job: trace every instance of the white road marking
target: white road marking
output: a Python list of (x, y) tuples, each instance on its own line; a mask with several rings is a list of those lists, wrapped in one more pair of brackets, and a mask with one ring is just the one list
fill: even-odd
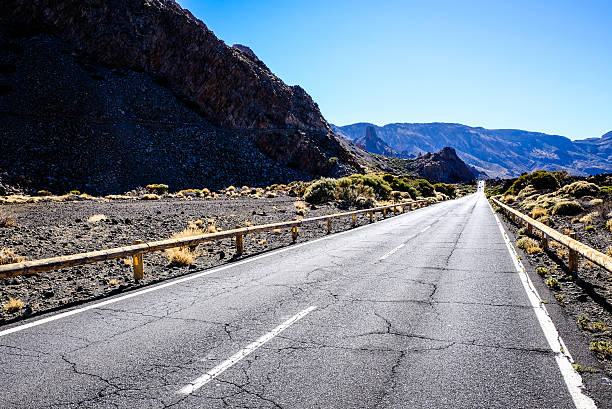
[(499, 228), (501, 232), (519, 275), (523, 286), (550, 347), (554, 353), (556, 361), (566, 385), (575, 405), (579, 409), (597, 409), (594, 401), (583, 392), (583, 383), (580, 374), (573, 369), (572, 364), (574, 361), (568, 349), (564, 343), (546, 309), (537, 291), (529, 277), (525, 269), (509, 239), (497, 215), (487, 200), (496, 219)]
[(379, 260), (380, 261), (384, 260), (396, 252), (400, 249), (405, 246), (405, 243), (402, 243), (393, 249), (382, 256)]
[(239, 351), (235, 354), (193, 381), (178, 391), (178, 393), (187, 395), (193, 393), (231, 367), (256, 350), (279, 334), (290, 326), (298, 321), (317, 308), (316, 306), (311, 306), (290, 318), (269, 332)]
[[(0, 331), (0, 337), (41, 325), (50, 322), (71, 316), (93, 309), (105, 306), (161, 289), (186, 282), (219, 272), (227, 269), (256, 261), (268, 257), (321, 241), (334, 239), (342, 235), (351, 233), (364, 228), (373, 226), (369, 224), (355, 228), (298, 244), (293, 245), (239, 261), (227, 264), (216, 268), (180, 278), (162, 284), (156, 285), (139, 290), (120, 296), (60, 313), (19, 325)], [(422, 212), (416, 213), (419, 210), (431, 210), (434, 206), (428, 206), (409, 213), (407, 213), (377, 222), (377, 225), (387, 222), (388, 223), (396, 217), (409, 216), (413, 214), (422, 214)]]
[[(378, 260), (381, 261), (386, 259), (393, 254), (405, 246), (406, 243), (402, 243), (385, 254)], [(424, 232), (431, 228), (431, 225), (430, 225), (420, 230), (419, 234)]]

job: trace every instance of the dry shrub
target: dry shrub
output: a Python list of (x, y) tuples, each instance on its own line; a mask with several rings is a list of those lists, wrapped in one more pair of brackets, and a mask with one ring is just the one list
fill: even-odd
[(8, 312), (15, 312), (21, 310), (24, 306), (24, 302), (19, 299), (14, 299), (10, 296), (9, 299), (7, 303), (3, 304), (3, 309)]
[(539, 206), (535, 206), (532, 210), (531, 212), (531, 216), (533, 219), (537, 219), (543, 216), (547, 216), (548, 214), (548, 210), (544, 208)]
[(580, 213), (583, 209), (579, 203), (575, 201), (563, 201), (556, 204), (553, 209), (552, 214), (555, 215), (567, 215), (571, 216)]
[(296, 210), (296, 214), (304, 216), (307, 210), (307, 206), (305, 202), (299, 201), (295, 201), (294, 204)]
[(568, 258), (569, 254), (569, 251), (563, 248), (556, 250), (556, 254), (559, 259), (564, 259)]
[(14, 252), (14, 250), (7, 248), (3, 248), (1, 249), (0, 250), (0, 265), (3, 265), (17, 263), (24, 261), (24, 257), (20, 256)]
[(179, 247), (164, 250), (167, 258), (168, 258), (170, 266), (185, 266), (193, 264), (195, 260), (196, 256), (194, 251), (192, 251), (186, 247)]
[(267, 241), (265, 238), (259, 241), (258, 242), (259, 245), (264, 245), (268, 242)]
[(0, 216), (0, 227), (4, 228), (9, 227), (17, 227), (18, 223), (16, 219), (12, 217), (4, 216)]
[(611, 219), (606, 222), (606, 226), (612, 233), (612, 219)]
[(111, 279), (107, 281), (107, 284), (110, 286), (114, 286), (118, 285), (118, 281), (115, 279)]
[(579, 219), (579, 222), (586, 224), (591, 224), (593, 220), (593, 218), (599, 216), (599, 213), (597, 212), (591, 212), (584, 216)]
[(608, 248), (605, 253), (607, 256), (612, 257), (612, 246)]
[[(165, 254), (169, 261), (169, 266), (184, 266), (192, 264), (195, 260), (196, 256), (195, 252), (197, 245), (192, 245), (190, 246), (184, 246), (168, 249), (165, 250)], [(190, 237), (206, 234), (205, 232), (192, 222), (191, 222), (186, 229), (181, 232), (175, 233), (171, 236), (172, 239)]]
[(273, 232), (275, 234), (279, 234), (281, 233), (281, 229), (274, 229)]
[(96, 223), (100, 221), (108, 220), (108, 217), (103, 214), (96, 214), (91, 216), (90, 216), (87, 221), (89, 223)]
[(527, 237), (522, 237), (524, 238), (519, 239), (517, 243), (517, 247), (521, 248), (527, 252), (529, 254), (539, 253), (543, 251), (542, 250), (536, 241), (532, 239)]
[(156, 194), (144, 194), (142, 197), (143, 200), (156, 200), (160, 199), (160, 196)]
[(600, 193), (600, 188), (595, 184), (584, 181), (577, 181), (561, 188), (555, 193), (558, 195), (569, 195), (578, 198), (585, 196), (594, 196)]

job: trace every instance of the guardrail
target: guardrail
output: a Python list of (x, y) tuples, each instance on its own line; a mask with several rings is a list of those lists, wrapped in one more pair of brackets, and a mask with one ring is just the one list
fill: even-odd
[(542, 232), (541, 245), (544, 249), (547, 249), (549, 238), (563, 245), (569, 249), (569, 260), (568, 267), (571, 272), (577, 272), (578, 268), (578, 255), (580, 255), (610, 272), (612, 272), (612, 258), (580, 242), (575, 239), (575, 232), (572, 232), (570, 236), (565, 235), (538, 221), (502, 203), (495, 198), (491, 198), (494, 204), (503, 209), (510, 218), (516, 221), (526, 223), (528, 234), (532, 234), (534, 228)]
[(297, 241), (298, 227), (327, 220), (327, 234), (332, 233), (332, 219), (351, 216), (353, 228), (356, 224), (356, 216), (362, 214), (368, 214), (372, 223), (374, 213), (381, 211), (385, 217), (388, 210), (392, 209), (394, 213), (404, 212), (406, 207), (412, 208), (430, 204), (427, 199), (396, 204), (304, 219), (247, 227), (242, 227), (221, 232), (144, 243), (137, 241), (132, 245), (96, 251), (16, 263), (0, 266), (0, 279), (32, 274), (99, 262), (132, 256), (134, 279), (138, 280), (144, 278), (143, 259), (143, 254), (160, 251), (167, 249), (181, 247), (196, 246), (201, 243), (230, 238), (235, 238), (236, 248), (236, 255), (240, 256), (243, 252), (243, 239), (245, 235), (261, 232), (290, 228), (293, 242)]

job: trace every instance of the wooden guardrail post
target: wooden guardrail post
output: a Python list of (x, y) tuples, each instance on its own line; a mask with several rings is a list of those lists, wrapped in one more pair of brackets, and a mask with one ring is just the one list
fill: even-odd
[(528, 235), (532, 235), (533, 233), (533, 227), (531, 223), (527, 223), (527, 233)]
[(244, 244), (243, 236), (242, 234), (238, 234), (235, 236), (236, 250), (236, 254), (237, 256), (241, 256), (243, 254)]
[(292, 229), (292, 239), (293, 243), (295, 243), (297, 239), (298, 235), (298, 230), (297, 226), (293, 226)]
[[(137, 253), (139, 254), (134, 254), (132, 258), (133, 272), (133, 278), (136, 280), (140, 280), (144, 278), (143, 258), (143, 254), (141, 253)], [(142, 240), (135, 240), (134, 239), (133, 244), (143, 244)]]
[(330, 234), (332, 230), (332, 220), (333, 219), (329, 218), (327, 220), (327, 234)]
[[(570, 271), (570, 272), (574, 273), (578, 271), (578, 253), (577, 251), (570, 248), (569, 250), (568, 261), (568, 267)], [(569, 237), (573, 239), (576, 239), (576, 235), (575, 231), (573, 231), (569, 233)]]
[(373, 223), (373, 213), (371, 210), (369, 213), (369, 217), (370, 223)]

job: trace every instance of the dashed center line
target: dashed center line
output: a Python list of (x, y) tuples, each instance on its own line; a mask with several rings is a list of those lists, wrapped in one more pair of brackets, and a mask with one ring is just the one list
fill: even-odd
[[(407, 243), (402, 243), (388, 252), (382, 256), (379, 260), (380, 261), (384, 260), (405, 246), (406, 244)], [(431, 225), (430, 225), (420, 230), (419, 234), (424, 232), (430, 228), (431, 228)], [(411, 237), (412, 238), (415, 236)]]
[(279, 334), (293, 324), (298, 321), (317, 308), (316, 306), (310, 306), (287, 320), (275, 328), (233, 355), (229, 358), (196, 379), (178, 391), (178, 393), (186, 395), (193, 393), (231, 367), (256, 350)]

